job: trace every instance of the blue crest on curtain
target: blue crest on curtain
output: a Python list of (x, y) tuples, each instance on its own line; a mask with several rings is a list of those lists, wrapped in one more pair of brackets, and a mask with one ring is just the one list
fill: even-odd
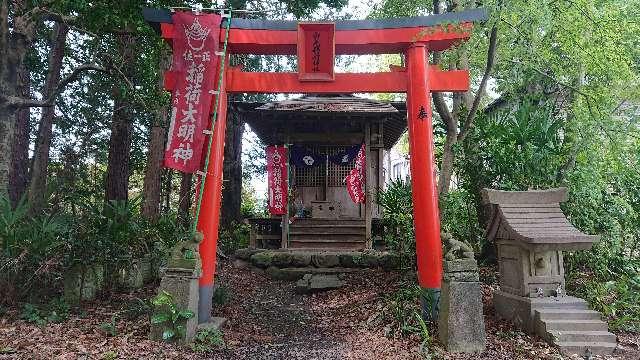
[(329, 161), (337, 165), (346, 165), (353, 161), (353, 159), (357, 156), (358, 152), (362, 145), (363, 144), (359, 144), (350, 147), (339, 153), (335, 155), (329, 156)]
[(309, 168), (310, 167), (317, 166), (323, 163), (325, 159), (325, 155), (315, 153), (302, 146), (296, 145), (292, 145), (290, 148), (290, 162), (297, 167)]

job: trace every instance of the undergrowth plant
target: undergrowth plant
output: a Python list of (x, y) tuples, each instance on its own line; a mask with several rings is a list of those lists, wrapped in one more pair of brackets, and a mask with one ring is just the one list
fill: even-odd
[(213, 350), (226, 347), (224, 341), (223, 334), (220, 330), (214, 329), (202, 329), (197, 332), (195, 336), (191, 345), (191, 349), (196, 352), (204, 353), (209, 352)]
[(185, 327), (186, 321), (194, 317), (195, 315), (192, 311), (178, 308), (176, 303), (171, 294), (165, 291), (161, 291), (157, 296), (152, 299), (152, 304), (155, 306), (153, 315), (151, 317), (151, 324), (160, 326), (162, 331), (162, 339), (165, 341), (175, 341), (181, 339), (185, 336), (186, 326)]

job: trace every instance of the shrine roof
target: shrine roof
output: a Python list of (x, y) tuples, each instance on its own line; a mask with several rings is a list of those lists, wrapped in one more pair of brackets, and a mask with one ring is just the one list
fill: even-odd
[(590, 248), (593, 242), (597, 242), (600, 237), (583, 233), (572, 225), (564, 214), (560, 207), (560, 203), (567, 201), (567, 188), (558, 188), (556, 189), (521, 191), (505, 191), (484, 189), (482, 193), (484, 203), (492, 205), (490, 224), (486, 233), (487, 238), (490, 242), (495, 239), (512, 240), (528, 246), (541, 246), (555, 250), (577, 250)]
[(382, 129), (382, 141), (384, 148), (389, 149), (395, 144), (406, 129), (406, 106), (404, 102), (385, 102), (348, 95), (329, 96), (307, 95), (299, 98), (267, 103), (261, 102), (232, 102), (232, 107), (252, 129), (265, 144), (280, 144), (292, 141), (298, 141), (304, 137), (312, 139), (311, 134), (326, 135), (327, 143), (331, 142), (356, 143), (362, 141), (362, 130), (364, 122), (381, 123)]

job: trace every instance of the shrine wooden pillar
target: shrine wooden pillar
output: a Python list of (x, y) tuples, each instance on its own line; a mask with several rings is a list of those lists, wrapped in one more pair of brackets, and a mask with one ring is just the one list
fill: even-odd
[(416, 246), (419, 285), (428, 289), (440, 289), (442, 273), (442, 256), (437, 188), (436, 183), (433, 135), (430, 95), (428, 63), (428, 49), (424, 43), (415, 43), (406, 50), (407, 72), (407, 110), (410, 153), (410, 162)]
[[(199, 283), (198, 323), (204, 323), (209, 322), (211, 318), (213, 288), (216, 263), (216, 256), (220, 218), (220, 208), (222, 191), (224, 150), (227, 112), (227, 94), (225, 88), (225, 78), (223, 78), (218, 95), (218, 103), (217, 116), (214, 126), (212, 144), (203, 192), (201, 207), (197, 225), (197, 230), (203, 234), (204, 238), (199, 247), (202, 266), (202, 272)], [(228, 58), (220, 60), (228, 62)], [(219, 76), (215, 76), (216, 82)]]

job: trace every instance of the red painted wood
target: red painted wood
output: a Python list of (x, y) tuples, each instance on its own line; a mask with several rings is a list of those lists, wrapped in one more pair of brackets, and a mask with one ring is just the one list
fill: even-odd
[[(213, 285), (216, 263), (216, 253), (219, 227), (223, 172), (223, 164), (227, 111), (227, 94), (223, 89), (218, 96), (220, 97), (217, 115), (217, 120), (214, 125), (212, 146), (206, 175), (200, 212), (198, 219), (197, 229), (205, 236), (199, 247), (199, 251), (202, 263), (202, 272), (199, 282), (200, 287), (205, 287)], [(217, 83), (218, 76), (214, 79)], [(224, 82), (221, 88), (224, 89)]]
[(407, 99), (407, 116), (409, 136), (412, 191), (418, 274), (419, 285), (424, 288), (439, 289), (441, 284), (442, 270), (442, 256), (437, 188), (436, 181), (431, 104), (430, 97), (429, 71), (427, 71), (428, 57), (428, 50), (424, 44), (416, 44), (406, 51), (407, 70), (405, 74), (408, 80)]
[[(428, 48), (433, 51), (439, 51), (447, 49), (457, 43), (467, 40), (471, 36), (472, 23), (463, 23), (456, 26), (450, 24), (446, 30), (442, 26), (430, 27), (361, 30), (335, 30), (335, 54), (379, 54), (404, 52), (408, 47), (417, 42), (423, 42), (428, 43)], [(268, 54), (297, 55), (297, 31), (236, 29), (230, 29), (228, 47), (230, 53), (243, 54)], [(162, 23), (161, 27), (162, 37), (170, 42), (174, 32), (173, 25)], [(222, 38), (225, 32), (220, 32)]]
[[(333, 81), (335, 78), (334, 66), (335, 54), (335, 23), (312, 23), (298, 23), (297, 40), (298, 75), (299, 81)], [(318, 45), (318, 54), (314, 55), (314, 45)], [(314, 56), (318, 56), (318, 63), (314, 65)], [(314, 39), (317, 34), (318, 38)]]
[[(235, 93), (363, 93), (367, 92), (372, 93), (407, 92), (407, 80), (406, 73), (401, 71), (374, 73), (337, 73), (333, 82), (300, 82), (297, 73), (244, 72), (233, 68), (228, 70), (227, 91)], [(464, 70), (450, 71), (441, 71), (434, 67), (429, 67), (431, 91), (468, 91), (469, 84), (468, 71)]]

